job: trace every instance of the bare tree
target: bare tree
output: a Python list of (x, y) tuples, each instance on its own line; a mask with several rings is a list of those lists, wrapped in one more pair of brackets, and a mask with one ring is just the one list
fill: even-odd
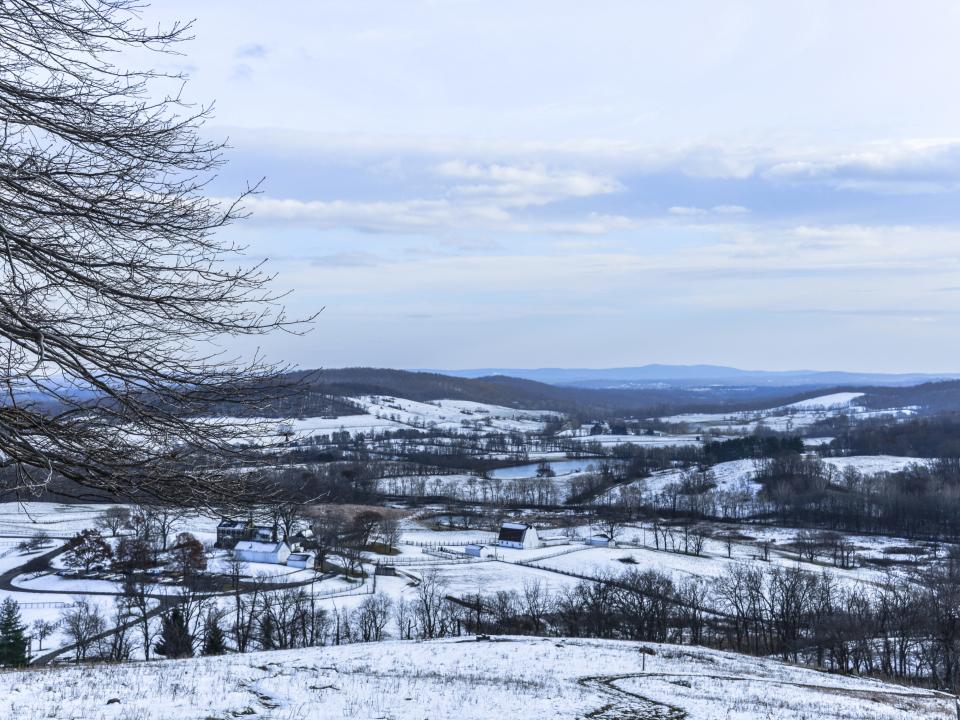
[(393, 516), (387, 516), (378, 524), (378, 537), (388, 552), (400, 543), (401, 531), (400, 524), (397, 518)]
[(429, 639), (439, 636), (441, 627), (441, 615), (442, 607), (445, 602), (446, 584), (436, 568), (427, 568), (422, 573), (422, 579), (416, 590), (416, 596), (414, 608), (418, 629), (421, 637)]
[(124, 600), (131, 619), (135, 620), (140, 634), (140, 642), (144, 652), (144, 659), (149, 662), (154, 633), (151, 624), (151, 619), (156, 612), (157, 603), (152, 599), (153, 585), (140, 578), (126, 578), (122, 590)]
[(316, 567), (322, 572), (328, 554), (333, 550), (341, 546), (346, 529), (346, 519), (340, 510), (332, 506), (323, 506), (313, 519), (311, 525), (316, 552)]
[[(284, 390), (279, 368), (256, 357), (248, 362), (221, 355), (222, 338), (303, 327), (287, 318), (260, 265), (235, 268), (223, 262), (244, 249), (215, 235), (218, 229), (245, 215), (241, 202), (256, 189), (244, 188), (232, 202), (211, 197), (206, 187), (222, 160), (222, 146), (199, 137), (209, 109), (189, 107), (178, 94), (185, 78), (148, 69), (117, 67), (113, 63), (128, 47), (168, 54), (189, 37), (189, 22), (149, 31), (138, 25), (138, 0), (12, 0), (0, 4), (0, 365), (0, 464), (16, 471), (5, 475), (8, 490), (35, 494), (51, 487), (64, 494), (101, 497), (105, 494), (160, 498), (179, 505), (236, 504), (257, 480), (245, 474), (226, 472), (227, 460), (238, 452), (236, 440), (261, 432), (244, 424), (208, 421), (216, 407), (246, 403)], [(32, 401), (30, 393), (41, 393), (47, 401)]]
[(60, 622), (65, 637), (75, 645), (75, 659), (77, 663), (84, 661), (96, 636), (104, 630), (105, 622), (102, 614), (98, 606), (91, 604), (85, 599), (79, 599), (69, 608), (62, 612)]
[(29, 538), (24, 540), (17, 544), (16, 549), (23, 553), (28, 553), (36, 551), (51, 543), (49, 535), (45, 530), (39, 529)]
[(389, 596), (383, 593), (376, 593), (365, 598), (355, 610), (356, 622), (362, 641), (367, 642), (378, 642), (383, 640), (384, 632), (390, 619), (393, 602)]
[(38, 650), (42, 650), (42, 641), (54, 633), (58, 626), (57, 624), (41, 618), (34, 621), (31, 626), (32, 635), (38, 642)]
[(394, 606), (394, 620), (397, 626), (399, 639), (412, 639), (414, 623), (414, 613), (413, 602), (400, 597), (396, 602)]
[(107, 531), (113, 536), (117, 536), (120, 530), (128, 525), (131, 518), (131, 514), (128, 508), (121, 506), (111, 506), (102, 512), (96, 523), (97, 528)]
[(538, 579), (524, 581), (522, 591), (523, 613), (530, 623), (533, 634), (538, 635), (542, 634), (544, 627), (544, 621), (551, 608), (552, 603), (548, 587)]

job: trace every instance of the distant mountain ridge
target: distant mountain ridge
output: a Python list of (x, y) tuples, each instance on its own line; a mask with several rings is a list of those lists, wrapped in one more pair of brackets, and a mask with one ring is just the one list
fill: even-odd
[(649, 364), (644, 366), (609, 368), (534, 368), (530, 369), (510, 368), (485, 368), (429, 371), (455, 377), (472, 378), (507, 376), (548, 384), (589, 388), (609, 388), (650, 387), (660, 384), (680, 387), (695, 385), (811, 386), (858, 385), (889, 386), (907, 386), (941, 380), (960, 379), (960, 373), (866, 373), (843, 371), (792, 370), (788, 371), (745, 370), (726, 366), (704, 364), (688, 365)]

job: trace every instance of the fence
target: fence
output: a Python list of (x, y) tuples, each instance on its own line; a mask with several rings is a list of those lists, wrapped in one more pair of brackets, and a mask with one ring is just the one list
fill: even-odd
[(18, 603), (20, 609), (64, 609), (74, 607), (76, 603), (66, 602), (24, 602), (22, 603)]
[(504, 561), (507, 562), (513, 562), (513, 564), (528, 566), (536, 566), (535, 564), (542, 561), (590, 549), (593, 546), (583, 545), (579, 545), (577, 546), (567, 547), (560, 551), (528, 560), (510, 561)]
[(333, 588), (329, 590), (314, 593), (314, 597), (319, 598), (342, 597), (346, 597), (358, 595), (371, 594), (374, 592), (374, 584), (365, 580), (358, 587), (338, 588)]
[(456, 557), (450, 557), (449, 555), (430, 552), (426, 552), (434, 559), (427, 559), (415, 557), (397, 558), (393, 558), (378, 560), (376, 564), (387, 566), (412, 566), (464, 564), (480, 562), (492, 560), (492, 558)]
[(419, 541), (405, 540), (400, 544), (417, 547), (427, 548), (447, 546), (456, 547), (463, 547), (469, 545), (477, 545), (490, 544), (496, 539), (491, 537), (460, 541), (451, 541), (447, 540), (441, 541)]

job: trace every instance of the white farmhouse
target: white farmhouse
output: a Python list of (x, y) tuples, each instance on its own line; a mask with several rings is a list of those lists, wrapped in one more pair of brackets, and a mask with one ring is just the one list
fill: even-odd
[(530, 525), (519, 523), (508, 523), (503, 523), (500, 529), (497, 542), (498, 546), (519, 549), (525, 549), (541, 547), (541, 543), (536, 529)]
[(234, 557), (245, 562), (253, 562), (277, 564), (284, 564), (292, 552), (285, 542), (261, 542), (248, 540), (238, 542), (234, 548)]

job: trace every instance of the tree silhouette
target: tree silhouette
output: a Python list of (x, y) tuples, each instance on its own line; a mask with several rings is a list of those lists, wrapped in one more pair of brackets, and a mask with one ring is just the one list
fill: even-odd
[(0, 4), (0, 394), (0, 465), (16, 469), (3, 475), (8, 490), (37, 494), (58, 480), (58, 492), (82, 496), (122, 495), (166, 500), (178, 505), (230, 503), (251, 490), (249, 477), (223, 472), (223, 458), (236, 451), (237, 439), (261, 432), (244, 424), (206, 421), (212, 407), (240, 406), (287, 391), (279, 367), (255, 358), (247, 362), (221, 354), (222, 341), (229, 336), (261, 335), (282, 327), (297, 332), (300, 325), (288, 319), (260, 266), (232, 267), (225, 262), (244, 250), (215, 233), (243, 215), (242, 202), (255, 188), (245, 188), (230, 202), (211, 197), (207, 186), (222, 161), (223, 145), (199, 138), (210, 109), (190, 107), (171, 86), (181, 87), (185, 78), (152, 70), (118, 67), (111, 62), (130, 47), (168, 54), (189, 37), (190, 23), (149, 31), (137, 26), (139, 0), (12, 0)]

